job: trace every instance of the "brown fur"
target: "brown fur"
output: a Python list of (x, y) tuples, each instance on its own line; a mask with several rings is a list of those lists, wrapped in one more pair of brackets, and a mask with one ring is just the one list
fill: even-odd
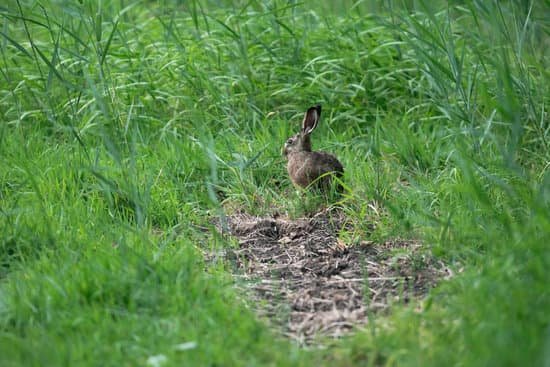
[[(311, 150), (310, 134), (316, 127), (320, 118), (321, 106), (316, 106), (308, 109), (304, 117), (302, 125), (302, 130), (297, 134), (286, 141), (284, 148), (284, 154), (288, 161), (287, 170), (294, 185), (304, 188), (309, 186), (315, 182), (315, 187), (325, 190), (329, 188), (332, 180), (332, 174), (338, 177), (342, 176), (344, 171), (343, 166), (335, 156), (329, 153)], [(340, 184), (337, 189), (341, 190)]]

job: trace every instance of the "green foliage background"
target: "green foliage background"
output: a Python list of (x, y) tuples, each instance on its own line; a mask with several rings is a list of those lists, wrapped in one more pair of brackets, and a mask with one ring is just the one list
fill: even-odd
[[(148, 365), (151, 356), (165, 356), (164, 365), (498, 365), (548, 365), (550, 361), (550, 164), (549, 83), (550, 7), (549, 1), (316, 1), (9, 1), (0, 7), (0, 366), (62, 365)], [(421, 238), (427, 249), (451, 265), (457, 274), (431, 292), (421, 308), (396, 305), (392, 315), (372, 319), (366, 330), (317, 350), (300, 349), (256, 319), (221, 260), (206, 265), (203, 252), (215, 252), (232, 245), (211, 229), (211, 218), (235, 208), (258, 214), (275, 211), (303, 215), (301, 199), (291, 188), (280, 153), (281, 145), (296, 130), (303, 111), (313, 103), (323, 103), (323, 120), (314, 137), (314, 147), (334, 152), (345, 165), (347, 193), (340, 204), (354, 224), (353, 240), (378, 240), (395, 236)], [(373, 199), (385, 209), (374, 215), (368, 208)]]

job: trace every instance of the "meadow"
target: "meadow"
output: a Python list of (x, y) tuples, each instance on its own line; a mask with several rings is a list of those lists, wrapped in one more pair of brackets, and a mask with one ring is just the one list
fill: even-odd
[[(319, 1), (315, 2), (214, 0), (206, 1), (63, 1), (7, 0), (0, 9), (0, 366), (171, 366), (284, 365), (525, 366), (550, 366), (550, 49), (549, 1)], [(345, 167), (345, 193), (338, 203), (354, 225), (344, 239), (351, 245), (362, 240), (377, 241), (398, 237), (419, 239), (427, 251), (451, 266), (455, 275), (432, 290), (420, 304), (396, 305), (388, 315), (374, 317), (365, 329), (339, 340), (326, 340), (322, 348), (304, 348), (285, 338), (256, 316), (246, 297), (240, 293), (223, 257), (207, 260), (204, 253), (217, 253), (236, 244), (217, 233), (211, 221), (237, 211), (260, 215), (276, 211), (295, 218), (310, 213), (312, 204), (292, 188), (281, 152), (282, 144), (296, 131), (307, 106), (323, 104), (323, 118), (313, 137), (313, 147), (336, 153)], [(375, 214), (369, 207), (374, 201), (382, 208)]]

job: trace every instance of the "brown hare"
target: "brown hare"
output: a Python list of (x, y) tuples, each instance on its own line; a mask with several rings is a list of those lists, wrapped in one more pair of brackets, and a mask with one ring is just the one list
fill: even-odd
[[(287, 166), (288, 173), (294, 185), (298, 187), (304, 188), (312, 186), (322, 190), (326, 190), (330, 187), (333, 175), (339, 178), (343, 175), (344, 170), (342, 165), (338, 159), (333, 155), (325, 152), (317, 151), (312, 151), (310, 138), (310, 134), (317, 127), (320, 117), (322, 106), (318, 105), (310, 108), (306, 111), (302, 124), (301, 131), (287, 140), (284, 146), (283, 154), (288, 161)], [(338, 192), (342, 190), (341, 186), (337, 185)]]

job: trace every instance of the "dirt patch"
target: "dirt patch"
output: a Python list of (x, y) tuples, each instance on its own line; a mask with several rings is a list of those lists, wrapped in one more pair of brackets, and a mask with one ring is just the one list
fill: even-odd
[(394, 240), (383, 243), (364, 242), (349, 247), (338, 238), (338, 234), (346, 225), (346, 218), (342, 212), (333, 210), (319, 213), (310, 218), (291, 220), (287, 218), (255, 217), (242, 213), (227, 217), (227, 231), (238, 240), (239, 247), (228, 253), (236, 265), (236, 276), (244, 278), (246, 287), (253, 290), (252, 296), (260, 313), (282, 328), (286, 335), (302, 343), (307, 343), (317, 336), (327, 336), (338, 337), (367, 322), (367, 313), (375, 314), (386, 311), (393, 302), (408, 303), (412, 298), (421, 297), (442, 278), (450, 274), (447, 268), (421, 250), (421, 244), (417, 241)]

